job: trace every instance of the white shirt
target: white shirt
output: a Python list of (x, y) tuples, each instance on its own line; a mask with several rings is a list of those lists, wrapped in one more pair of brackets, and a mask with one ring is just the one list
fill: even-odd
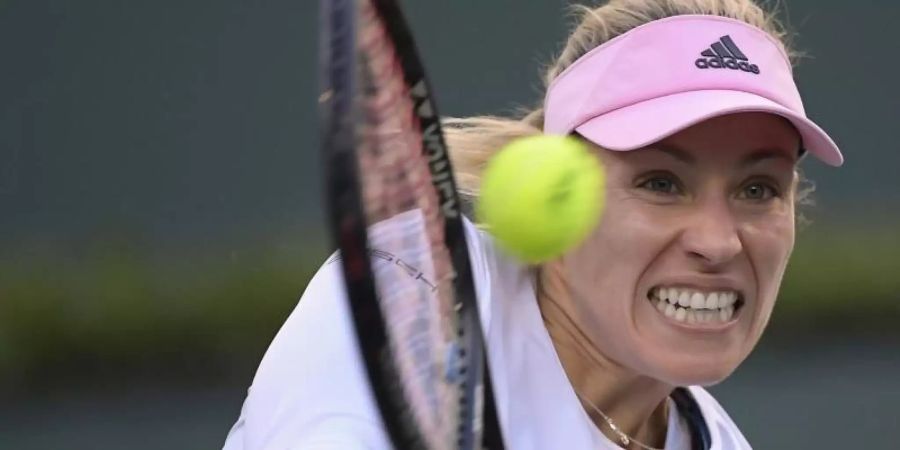
[[(355, 338), (339, 262), (331, 257), (311, 280), (298, 305), (276, 336), (261, 363), (243, 406), (240, 417), (228, 435), (224, 450), (290, 449), (391, 449), (390, 442), (382, 428), (378, 411), (371, 394)], [(472, 268), (486, 342), (498, 415), (507, 448), (515, 450), (546, 449), (620, 449), (597, 429), (580, 403), (561, 365), (538, 309), (532, 275), (526, 268), (497, 250), (489, 236), (466, 221), (466, 231)], [(689, 387), (710, 429), (713, 450), (750, 449), (749, 445), (736, 426), (717, 402), (701, 387)], [(671, 403), (665, 450), (690, 450), (690, 439), (686, 425)]]

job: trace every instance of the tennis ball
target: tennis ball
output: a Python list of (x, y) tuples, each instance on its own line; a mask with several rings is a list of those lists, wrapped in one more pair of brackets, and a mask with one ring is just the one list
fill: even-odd
[(589, 151), (587, 144), (573, 137), (550, 135), (537, 135), (515, 140), (499, 151), (488, 163), (483, 173), (479, 199), (476, 205), (476, 217), (495, 238), (501, 248), (527, 263), (538, 263), (558, 257), (585, 239), (598, 222), (604, 205), (605, 175), (598, 158)]

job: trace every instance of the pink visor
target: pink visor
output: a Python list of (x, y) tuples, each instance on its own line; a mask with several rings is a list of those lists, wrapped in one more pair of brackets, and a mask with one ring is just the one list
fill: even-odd
[(797, 129), (802, 139), (803, 148), (829, 165), (840, 166), (844, 159), (834, 141), (818, 126), (806, 117), (787, 56), (766, 32), (737, 20), (708, 15), (682, 15), (654, 21), (631, 30), (594, 49), (577, 60), (554, 80), (548, 89), (544, 107), (544, 132), (555, 134), (568, 134), (574, 131), (600, 146), (610, 150), (625, 151), (644, 147), (707, 119), (737, 112), (767, 112), (787, 118)]

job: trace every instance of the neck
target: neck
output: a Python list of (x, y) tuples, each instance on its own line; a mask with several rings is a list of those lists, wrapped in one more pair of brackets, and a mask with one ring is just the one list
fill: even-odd
[[(639, 375), (610, 359), (597, 349), (579, 321), (572, 302), (572, 296), (561, 279), (548, 270), (542, 269), (539, 276), (538, 302), (544, 322), (565, 371), (574, 389), (583, 400), (591, 403), (613, 420), (616, 426), (630, 437), (651, 446), (664, 448), (667, 425), (666, 399), (672, 390), (672, 386), (651, 378)], [(586, 410), (599, 429), (614, 442), (619, 442), (619, 436), (612, 432), (605, 420), (589, 406), (585, 405)]]

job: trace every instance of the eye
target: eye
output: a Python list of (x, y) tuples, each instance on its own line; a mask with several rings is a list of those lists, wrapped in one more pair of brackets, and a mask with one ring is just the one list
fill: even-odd
[(657, 193), (664, 194), (679, 194), (681, 191), (680, 186), (674, 176), (666, 174), (656, 174), (644, 179), (639, 183), (638, 187), (644, 189)]
[(738, 196), (739, 198), (759, 202), (766, 201), (779, 196), (780, 194), (778, 190), (772, 185), (768, 183), (757, 181), (758, 182), (753, 182), (746, 185), (742, 188)]

